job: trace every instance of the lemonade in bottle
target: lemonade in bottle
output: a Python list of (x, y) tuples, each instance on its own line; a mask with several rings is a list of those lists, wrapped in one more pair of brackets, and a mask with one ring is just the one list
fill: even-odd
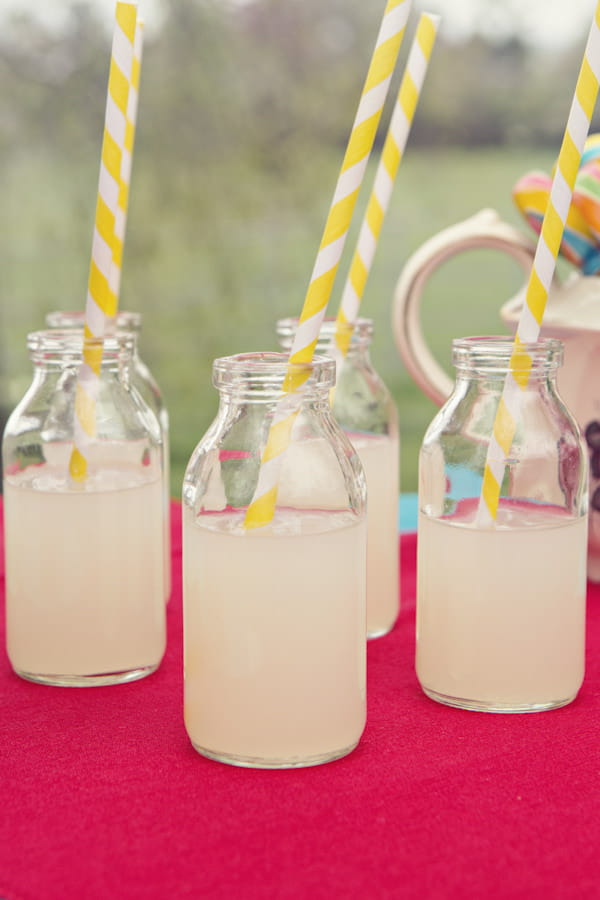
[(316, 765), (347, 754), (358, 744), (366, 719), (366, 530), (364, 473), (354, 449), (331, 416), (328, 397), (334, 380), (334, 362), (317, 358), (304, 366), (307, 376), (289, 444), (282, 458), (274, 516), (263, 527), (249, 528), (244, 517), (254, 494), (264, 446), (289, 364), (283, 354), (255, 353), (215, 360), (212, 379), (220, 394), (218, 416), (191, 456), (183, 483), (184, 719), (192, 745), (203, 755), (235, 765), (272, 768)]
[(83, 482), (72, 482), (69, 472), (74, 430), (74, 399), (83, 346), (83, 332), (49, 330), (29, 334), (28, 345), (34, 369), (33, 383), (8, 420), (3, 439), (7, 650), (13, 670), (23, 678), (52, 685), (81, 686), (119, 683), (143, 677), (156, 670), (164, 654), (166, 637), (164, 594), (162, 459), (161, 431), (157, 420), (128, 379), (132, 356), (132, 339), (126, 335), (105, 337), (95, 407), (96, 432), (88, 447), (87, 474)]
[[(562, 359), (562, 345), (554, 339), (525, 344), (522, 356), (513, 357), (513, 342), (505, 338), (481, 337), (453, 341), (453, 358), (457, 373), (454, 391), (425, 434), (419, 460), (416, 671), (424, 692), (435, 701), (468, 709), (501, 712), (527, 712), (561, 707), (574, 699), (584, 678), (587, 518), (587, 458), (578, 427), (556, 391), (556, 373)], [(477, 516), (490, 437), (509, 370), (520, 384), (516, 432), (502, 462), (504, 474), (496, 518), (490, 522)]]

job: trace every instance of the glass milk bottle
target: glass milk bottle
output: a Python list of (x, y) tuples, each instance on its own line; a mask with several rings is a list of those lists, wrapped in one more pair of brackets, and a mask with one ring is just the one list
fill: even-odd
[(270, 768), (306, 766), (324, 763), (349, 753), (357, 745), (365, 724), (366, 608), (366, 533), (364, 473), (354, 450), (330, 414), (328, 397), (336, 376), (334, 361), (316, 358), (309, 364), (291, 368), (308, 376), (301, 394), (301, 404), (278, 475), (277, 504), (273, 518), (263, 527), (247, 528), (243, 520), (255, 490), (264, 447), (288, 367), (285, 354), (249, 353), (215, 360), (212, 380), (220, 395), (217, 417), (194, 451), (185, 474), (183, 492), (184, 702), (185, 724), (192, 744), (201, 754), (234, 765)]
[(157, 669), (165, 649), (165, 609), (163, 587), (162, 445), (159, 423), (130, 382), (134, 339), (124, 333), (105, 338), (95, 408), (95, 435), (87, 450), (87, 475), (82, 482), (73, 482), (68, 474), (74, 434), (74, 399), (82, 357), (82, 332), (49, 330), (30, 333), (27, 341), (34, 372), (32, 384), (8, 420), (3, 437), (7, 652), (15, 673), (27, 679), (52, 685), (79, 686), (112, 684), (141, 678)]
[[(164, 560), (165, 598), (169, 600), (172, 588), (171, 554), (170, 501), (170, 465), (169, 420), (168, 412), (159, 387), (149, 368), (139, 354), (139, 338), (143, 319), (139, 312), (118, 311), (113, 327), (120, 331), (129, 333), (134, 338), (132, 364), (130, 374), (130, 381), (156, 416), (161, 427), (163, 448), (164, 500)], [(57, 310), (46, 314), (46, 325), (50, 328), (67, 329), (84, 327), (84, 312)]]
[[(562, 361), (562, 343), (551, 339), (523, 345), (525, 352), (510, 365), (514, 343), (506, 338), (478, 337), (453, 341), (453, 360), (457, 371), (454, 390), (425, 433), (419, 460), (419, 494), (416, 668), (421, 687), (430, 698), (452, 706), (493, 712), (523, 712), (549, 709), (567, 704), (575, 698), (584, 676), (587, 516), (587, 458), (577, 425), (556, 392), (556, 373)], [(504, 473), (496, 518), (486, 520), (478, 510), (489, 441), (509, 370), (523, 387), (518, 389), (515, 437), (500, 459)]]
[[(394, 625), (399, 612), (398, 504), (399, 496), (399, 441), (398, 416), (391, 394), (372, 365), (369, 350), (373, 334), (372, 320), (358, 319), (354, 328), (346, 326), (351, 338), (348, 351), (338, 374), (333, 403), (333, 413), (338, 423), (349, 437), (361, 460), (366, 476), (368, 492), (367, 635), (372, 638), (386, 634)], [(277, 322), (277, 333), (283, 348), (290, 350), (297, 326), (297, 318), (287, 318)], [(326, 355), (336, 328), (335, 319), (325, 319), (316, 352)]]

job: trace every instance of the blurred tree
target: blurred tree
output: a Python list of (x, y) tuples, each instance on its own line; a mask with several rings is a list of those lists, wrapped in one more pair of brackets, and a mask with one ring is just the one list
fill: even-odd
[(513, 39), (504, 44), (490, 45), (480, 37), (474, 37), (457, 51), (456, 46), (441, 43), (436, 49), (432, 61), (422, 105), (415, 123), (414, 139), (422, 142), (472, 146), (505, 143), (508, 139), (508, 129), (522, 117), (523, 91), (518, 89), (523, 83), (527, 67), (527, 51), (518, 40)]
[[(372, 8), (360, 0), (256, 0), (242, 5), (224, 0), (164, 0), (164, 27), (146, 43), (143, 82), (145, 118), (152, 132), (152, 152), (169, 161), (164, 173), (169, 196), (189, 195), (189, 176), (201, 155), (203, 165), (223, 166), (242, 155), (256, 168), (266, 170), (272, 178), (313, 150), (321, 145), (344, 147), (375, 36)], [(476, 37), (461, 45), (438, 41), (411, 138), (417, 143), (481, 145), (546, 140), (562, 129), (574, 86), (581, 47), (562, 54), (535, 54), (520, 37), (506, 36), (509, 20), (505, 0), (488, 0), (480, 15), (490, 37)], [(0, 36), (0, 74), (5, 89), (0, 97), (0, 147), (43, 143), (47, 152), (90, 151), (98, 146), (108, 72), (109, 35), (86, 0), (75, 0), (69, 7), (67, 26), (61, 33), (47, 32), (31, 14), (19, 13)]]
[(83, 143), (97, 147), (102, 125), (108, 74), (108, 37), (90, 6), (83, 1), (71, 5), (67, 28), (58, 34), (44, 29), (30, 13), (20, 13), (12, 18), (8, 28), (0, 35), (0, 67), (6, 89), (2, 93), (0, 119), (0, 139), (20, 145), (34, 146), (41, 144), (47, 153), (63, 153)]

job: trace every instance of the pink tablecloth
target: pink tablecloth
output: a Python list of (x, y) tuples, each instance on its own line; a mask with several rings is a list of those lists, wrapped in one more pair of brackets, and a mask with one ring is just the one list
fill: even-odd
[(190, 746), (182, 723), (180, 506), (173, 503), (174, 594), (168, 609), (169, 651), (158, 673), (142, 681), (123, 686), (80, 690), (37, 686), (14, 677), (4, 652), (0, 657), (0, 900), (138, 900), (320, 898), (414, 898), (420, 900), (480, 898), (596, 898), (600, 896), (598, 849), (600, 842), (600, 589), (589, 589), (588, 664), (585, 684), (576, 703), (555, 712), (517, 716), (488, 715), (448, 709), (426, 699), (419, 690), (413, 671), (415, 535), (402, 536), (403, 608), (396, 629), (368, 647), (368, 724), (359, 748), (349, 757), (329, 765), (297, 771), (264, 771), (237, 769), (201, 758)]

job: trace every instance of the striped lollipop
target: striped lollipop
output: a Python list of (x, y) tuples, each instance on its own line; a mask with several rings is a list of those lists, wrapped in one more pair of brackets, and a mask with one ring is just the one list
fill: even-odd
[[(598, 251), (596, 241), (582, 210), (572, 203), (569, 208), (560, 245), (560, 254), (588, 274), (590, 267), (597, 264)], [(549, 201), (552, 179), (545, 172), (533, 171), (519, 178), (513, 189), (513, 199), (518, 209), (536, 233), (540, 234), (544, 215)]]
[(600, 134), (593, 134), (588, 137), (585, 143), (584, 149), (582, 154), (580, 166), (583, 167), (594, 160), (600, 159)]
[(598, 248), (600, 244), (600, 160), (594, 160), (581, 167), (576, 180), (573, 198), (573, 202), (581, 215), (585, 220), (596, 243), (596, 266), (593, 271), (594, 273), (600, 270), (600, 252)]
[[(580, 164), (560, 246), (559, 253), (587, 275), (597, 274), (600, 270), (600, 192), (597, 185), (600, 174), (600, 134), (589, 135), (585, 142)], [(518, 209), (534, 230), (539, 235), (549, 198), (552, 180), (545, 172), (533, 171), (519, 178), (513, 189), (513, 199)]]
[(245, 517), (245, 528), (263, 527), (272, 520), (276, 504), (278, 479), (283, 454), (287, 448), (301, 399), (298, 392), (311, 373), (307, 365), (312, 359), (349, 229), (359, 190), (361, 186), (404, 33), (410, 8), (410, 0), (388, 0), (380, 27), (330, 208), (289, 357), (290, 365), (283, 386), (284, 395), (275, 413), (261, 461), (257, 486)]

